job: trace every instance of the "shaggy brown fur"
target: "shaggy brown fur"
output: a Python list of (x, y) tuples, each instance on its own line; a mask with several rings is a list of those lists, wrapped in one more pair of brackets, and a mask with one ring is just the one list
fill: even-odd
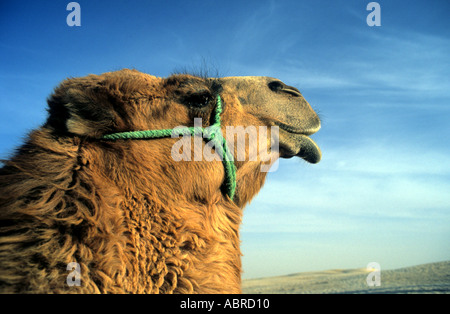
[[(265, 118), (259, 117), (244, 109), (235, 84), (229, 85), (219, 79), (206, 79), (185, 75), (175, 75), (166, 79), (158, 78), (131, 69), (67, 80), (57, 88), (49, 99), (49, 117), (45, 125), (31, 133), (27, 141), (0, 170), (0, 292), (7, 293), (239, 293), (241, 271), (239, 229), (243, 208), (263, 185), (266, 173), (260, 171), (261, 161), (236, 161), (238, 185), (234, 202), (221, 191), (224, 171), (221, 161), (176, 162), (170, 156), (171, 148), (178, 138), (108, 141), (100, 139), (104, 134), (124, 131), (169, 128), (192, 125), (194, 117), (202, 117), (206, 126), (212, 114), (215, 94), (220, 92), (224, 105), (222, 125), (275, 125)], [(66, 280), (70, 272), (66, 267), (73, 261), (81, 266), (81, 286), (69, 286)]]

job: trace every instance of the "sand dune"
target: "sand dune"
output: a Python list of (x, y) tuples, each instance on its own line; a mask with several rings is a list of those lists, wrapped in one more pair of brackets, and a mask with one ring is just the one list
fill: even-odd
[(392, 270), (381, 270), (380, 275), (380, 286), (369, 287), (366, 281), (367, 276), (371, 273), (366, 268), (360, 269), (340, 269), (316, 272), (310, 272), (300, 273), (284, 276), (244, 280), (243, 283), (243, 293), (256, 294), (260, 293), (275, 294), (312, 294), (335, 293), (435, 293), (441, 293), (450, 294), (450, 261), (427, 264)]

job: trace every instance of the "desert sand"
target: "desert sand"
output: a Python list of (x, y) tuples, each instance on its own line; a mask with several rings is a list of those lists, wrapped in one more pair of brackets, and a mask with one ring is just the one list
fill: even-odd
[(347, 294), (359, 294), (382, 293), (390, 294), (423, 293), (431, 293), (450, 294), (450, 261), (446, 261), (390, 270), (385, 270), (381, 269), (379, 280), (380, 286), (368, 286), (366, 279), (371, 272), (365, 268), (357, 269), (339, 269), (324, 271), (299, 273), (283, 276), (243, 280), (243, 293), (250, 294), (330, 294), (334, 293)]

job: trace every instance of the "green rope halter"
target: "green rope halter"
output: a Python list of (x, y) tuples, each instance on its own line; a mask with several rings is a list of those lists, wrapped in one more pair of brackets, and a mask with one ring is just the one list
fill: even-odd
[(123, 132), (104, 135), (103, 139), (109, 140), (128, 139), (146, 139), (172, 137), (172, 135), (202, 135), (205, 140), (212, 142), (217, 153), (221, 156), (225, 171), (225, 177), (224, 186), (226, 190), (226, 193), (233, 201), (236, 187), (236, 169), (233, 156), (229, 150), (226, 141), (221, 132), (221, 126), (220, 115), (222, 111), (222, 104), (220, 95), (217, 95), (217, 104), (215, 109), (214, 122), (209, 128), (197, 127), (188, 127), (172, 129), (149, 130), (139, 131)]

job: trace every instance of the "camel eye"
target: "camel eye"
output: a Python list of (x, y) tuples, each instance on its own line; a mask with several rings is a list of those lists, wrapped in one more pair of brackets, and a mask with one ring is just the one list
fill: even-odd
[(211, 96), (210, 93), (206, 92), (201, 92), (203, 93), (195, 93), (188, 95), (184, 96), (183, 102), (188, 106), (194, 108), (201, 108), (205, 107), (209, 104), (211, 100)]

